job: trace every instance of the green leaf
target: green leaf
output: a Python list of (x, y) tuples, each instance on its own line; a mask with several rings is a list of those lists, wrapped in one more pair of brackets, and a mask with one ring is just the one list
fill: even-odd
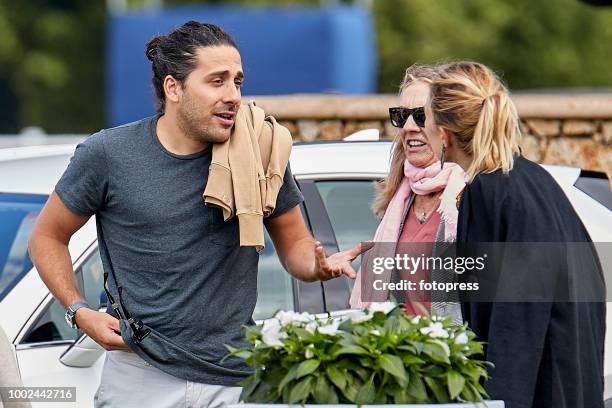
[(292, 329), (295, 334), (301, 339), (308, 339), (312, 337), (314, 335), (304, 328), (296, 327)]
[(355, 403), (360, 405), (365, 404), (370, 404), (374, 402), (376, 395), (376, 391), (374, 385), (374, 374), (372, 374), (370, 380), (365, 383), (363, 387), (360, 388), (355, 397)]
[(291, 381), (295, 379), (297, 375), (298, 365), (293, 365), (279, 384), (278, 387), (279, 392), (282, 391), (285, 386)]
[(318, 368), (320, 364), (320, 360), (313, 359), (309, 359), (304, 361), (300, 363), (297, 370), (296, 379), (300, 378), (313, 372)]
[(429, 364), (431, 365), (424, 366), (420, 368), (420, 372), (421, 372), (423, 376), (434, 377), (440, 377), (445, 375), (447, 371), (444, 366), (433, 364)]
[(303, 403), (307, 398), (313, 387), (313, 383), (314, 377), (308, 376), (295, 384), (291, 390), (289, 397), (289, 404), (294, 404), (299, 402)]
[(226, 344), (224, 344), (224, 347), (231, 353), (233, 353), (239, 349), (237, 348), (236, 348), (230, 345)]
[(482, 398), (478, 392), (471, 383), (467, 383), (463, 389), (461, 393), (461, 396), (464, 400), (472, 402), (477, 402), (482, 401)]
[(262, 381), (251, 396), (251, 401), (258, 402), (274, 402), (276, 399), (276, 395), (275, 390), (272, 385), (268, 384)]
[(334, 365), (329, 365), (326, 370), (326, 373), (331, 382), (335, 385), (341, 390), (345, 390), (344, 389), (347, 383), (347, 377), (343, 371), (338, 368)]
[(423, 353), (427, 355), (432, 358), (432, 360), (443, 363), (450, 364), (448, 356), (445, 349), (439, 344), (431, 342), (428, 342), (423, 345)]
[(451, 400), (455, 400), (457, 396), (459, 396), (465, 385), (465, 378), (461, 374), (453, 370), (451, 370), (447, 373), (448, 389)]
[(346, 332), (352, 332), (353, 324), (351, 319), (348, 319), (344, 321), (338, 326), (339, 331), (340, 330)]
[[(372, 368), (376, 365), (374, 361), (370, 356), (366, 356), (361, 358), (360, 357), (359, 362), (360, 366), (356, 366), (350, 367), (349, 368), (356, 371), (361, 368), (364, 371), (367, 371), (363, 369), (365, 368)], [(361, 378), (365, 380), (370, 376), (366, 375), (366, 378)]]
[(408, 377), (403, 364), (402, 360), (397, 356), (388, 354), (384, 354), (378, 359), (382, 369), (386, 371), (398, 379), (401, 385), (405, 385), (408, 381)]
[(355, 403), (357, 395), (363, 384), (362, 381), (355, 377), (349, 375), (347, 382), (347, 386), (342, 390), (344, 395), (350, 402)]
[(428, 396), (427, 391), (422, 379), (417, 375), (411, 372), (410, 380), (406, 389), (407, 393), (413, 398), (415, 402), (428, 402)]
[(407, 366), (424, 364), (425, 362), (424, 360), (414, 355), (406, 355), (401, 358), (403, 363)]
[(386, 404), (387, 402), (387, 391), (389, 390), (385, 389), (381, 384), (381, 386), (376, 392), (375, 398), (373, 402), (373, 404), (377, 405)]
[(259, 384), (259, 380), (252, 377), (247, 378), (249, 379), (248, 383), (242, 383), (243, 387), (241, 392), (240, 399), (242, 401), (249, 401), (249, 398), (253, 393)]
[(407, 404), (412, 401), (410, 401), (407, 390), (403, 388), (394, 391), (393, 394), (393, 402), (396, 404)]
[(256, 340), (261, 339), (261, 331), (263, 327), (262, 325), (254, 325), (252, 326), (247, 326), (245, 331), (245, 335), (248, 341), (253, 342)]
[[(280, 365), (273, 365), (271, 366), (267, 366), (264, 372), (266, 382), (270, 383), (275, 385), (280, 383), (283, 380), (287, 373), (287, 368)], [(281, 389), (278, 389), (279, 394)]]
[(230, 357), (235, 356), (246, 360), (247, 359), (253, 355), (253, 351), (246, 349), (239, 349), (226, 344), (224, 346), (229, 352), (229, 354), (223, 357), (220, 361), (220, 363), (222, 363), (227, 359)]
[(360, 377), (362, 381), (366, 381), (367, 380), (369, 371), (366, 369), (362, 367), (373, 367), (375, 365), (368, 359), (361, 359), (360, 362), (363, 366), (361, 367), (355, 364), (352, 365), (349, 369), (354, 372)]
[[(414, 347), (414, 352), (417, 354), (421, 354), (423, 351), (424, 347), (424, 343), (423, 343), (419, 341), (408, 341), (408, 344)], [(400, 346), (397, 348), (401, 348), (405, 346)]]
[(292, 387), (284, 387), (284, 388), (281, 395), (281, 399), (283, 403), (287, 404), (289, 403), (289, 399), (291, 388)]
[(358, 359), (358, 364), (352, 361), (345, 359), (339, 362), (337, 365), (339, 369), (345, 369), (351, 371), (355, 373), (360, 377), (362, 381), (366, 381), (369, 377), (369, 371), (365, 367), (374, 367), (374, 364), (369, 356)]
[(436, 402), (441, 403), (450, 401), (449, 397), (446, 391), (446, 388), (442, 386), (438, 383), (436, 379), (428, 377), (424, 377), (424, 381), (431, 390), (436, 398)]
[(232, 353), (232, 355), (246, 360), (247, 359), (252, 356), (253, 353), (251, 351), (247, 350), (237, 350), (236, 352)]
[[(398, 346), (397, 345), (397, 349), (401, 350), (405, 350), (415, 354), (417, 354), (417, 350), (416, 347), (410, 344), (406, 344)], [(421, 349), (422, 351), (422, 348)], [(420, 351), (419, 352), (420, 354)]]
[[(335, 391), (334, 393), (333, 388), (329, 383), (324, 375), (320, 375), (317, 379), (314, 389), (313, 395), (317, 403), (322, 404), (329, 404), (333, 400), (332, 393), (335, 397)], [(336, 399), (337, 402), (337, 396)]]
[(335, 351), (334, 355), (336, 356), (344, 354), (353, 354), (364, 355), (368, 355), (368, 351), (363, 348), (359, 346), (355, 345), (345, 345)]

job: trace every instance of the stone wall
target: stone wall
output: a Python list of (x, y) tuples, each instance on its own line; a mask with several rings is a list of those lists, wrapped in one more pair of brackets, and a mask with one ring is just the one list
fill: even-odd
[[(523, 134), (522, 147), (527, 158), (543, 163), (568, 165), (605, 172), (612, 180), (612, 93), (595, 94), (521, 94), (512, 96), (522, 121)], [(397, 106), (397, 98), (393, 95), (353, 96), (306, 95), (271, 97), (245, 97), (244, 100), (252, 100), (290, 129), (295, 141), (336, 140), (362, 129), (377, 128), (384, 139), (393, 139), (396, 130), (388, 122), (388, 107)]]

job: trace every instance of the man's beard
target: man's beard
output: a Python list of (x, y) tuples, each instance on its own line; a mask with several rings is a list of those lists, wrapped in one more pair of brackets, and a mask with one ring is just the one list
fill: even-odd
[(203, 143), (223, 143), (230, 137), (232, 128), (225, 128), (219, 125), (215, 126), (211, 121), (215, 119), (211, 112), (211, 115), (202, 114), (194, 105), (189, 98), (180, 105), (178, 110), (177, 123), (186, 136), (193, 140)]

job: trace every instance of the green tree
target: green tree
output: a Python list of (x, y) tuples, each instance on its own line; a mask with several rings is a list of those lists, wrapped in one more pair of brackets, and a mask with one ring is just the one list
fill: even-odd
[(379, 55), (379, 90), (383, 92), (395, 92), (402, 78), (404, 69), (415, 62), (434, 63), (460, 59), (472, 59), (487, 64), (500, 73), (513, 89), (611, 86), (612, 82), (612, 72), (609, 68), (612, 53), (609, 46), (612, 42), (612, 7), (595, 8), (576, 0), (539, 1), (521, 0), (506, 1), (502, 0), (374, 0), (373, 12), (377, 28)]
[[(370, 0), (376, 28), (379, 73), (378, 92), (396, 92), (406, 67), (416, 62), (433, 63), (459, 59), (473, 59), (489, 65), (499, 73), (513, 89), (584, 87), (610, 87), (612, 83), (611, 57), (612, 31), (612, 7), (593, 7), (576, 0)], [(0, 0), (0, 133), (14, 132), (25, 126), (40, 126), (50, 133), (89, 133), (104, 126), (104, 35), (107, 7), (104, 1), (76, 0)], [(227, 4), (253, 7), (306, 5), (313, 6), (337, 3), (368, 4), (364, 0), (157, 0), (160, 5), (171, 6), (202, 4)], [(127, 6), (135, 9), (155, 3), (150, 0), (127, 0)]]
[(53, 1), (33, 0), (19, 2), (0, 0), (0, 80), (9, 95), (1, 104), (12, 104), (17, 116), (17, 129), (3, 129), (3, 131), (15, 131), (24, 126), (40, 126), (50, 133), (86, 133), (103, 126), (103, 48), (105, 9), (104, 2), (81, 0), (57, 0)]

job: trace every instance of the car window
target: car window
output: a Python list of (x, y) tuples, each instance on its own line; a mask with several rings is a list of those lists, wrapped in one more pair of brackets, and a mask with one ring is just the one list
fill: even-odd
[(103, 281), (103, 268), (99, 251), (97, 247), (92, 253), (87, 261), (82, 265), (81, 270), (82, 279), (80, 280), (82, 284), (82, 292), (88, 304), (93, 308), (105, 307), (107, 302), (106, 294), (104, 290)]
[(27, 249), (27, 243), (32, 231), (37, 217), (47, 199), (47, 195), (14, 194), (0, 193), (0, 302), (19, 281), (33, 267)]
[[(379, 222), (376, 218), (371, 208), (375, 195), (374, 180), (323, 180), (315, 183), (328, 214), (337, 242), (340, 252), (351, 248), (360, 242), (372, 240)], [(359, 256), (355, 261), (354, 266), (359, 267)]]
[[(80, 332), (69, 327), (65, 320), (65, 311), (61, 303), (54, 298), (50, 303), (45, 311), (39, 318), (36, 323), (25, 337), (24, 343), (34, 343), (64, 340), (74, 340), (79, 337)], [(88, 304), (94, 308), (100, 306), (101, 296), (104, 290), (103, 287), (103, 277), (102, 266), (99, 252), (96, 248), (76, 272), (76, 276), (77, 284), (80, 290), (84, 295)]]
[(273, 244), (267, 231), (265, 233), (265, 249), (260, 253), (258, 273), (258, 299), (253, 316), (253, 320), (262, 320), (273, 316), (276, 311), (281, 310), (293, 310), (293, 301), (292, 278), (283, 268), (278, 258)]

